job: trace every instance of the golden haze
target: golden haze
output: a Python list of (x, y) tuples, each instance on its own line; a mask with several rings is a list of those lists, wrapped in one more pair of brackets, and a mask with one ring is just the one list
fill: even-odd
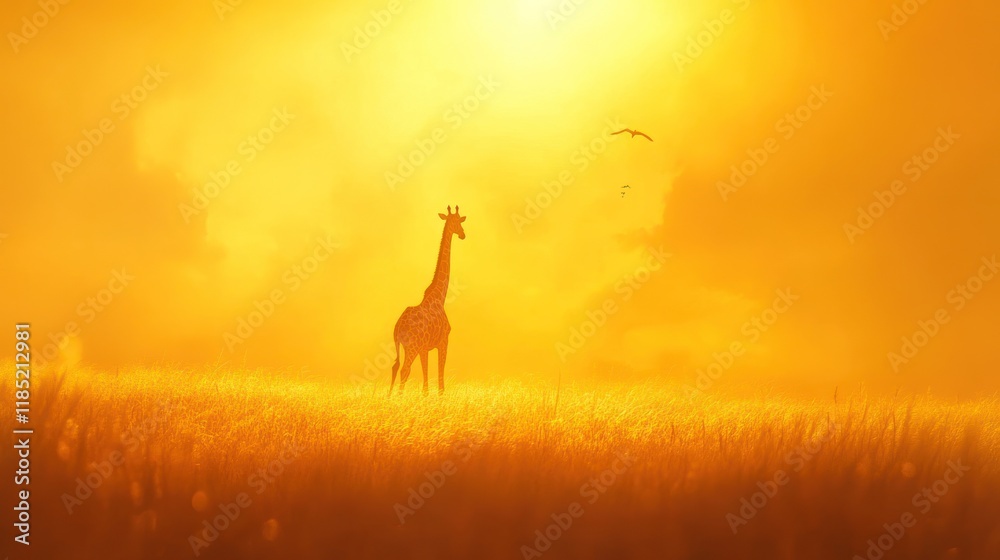
[[(220, 17), (211, 4), (70, 3), (29, 41), (0, 55), (8, 85), (0, 93), (9, 124), (0, 151), (6, 173), (0, 200), (2, 322), (31, 321), (39, 341), (76, 321), (82, 329), (63, 357), (99, 364), (222, 361), (305, 369), (335, 380), (359, 373), (391, 337), (392, 324), (404, 306), (415, 304), (430, 279), (445, 205), (461, 205), (469, 237), (454, 246), (452, 274), (459, 291), (447, 305), (454, 331), (448, 363), (460, 379), (565, 374), (636, 370), (688, 382), (735, 340), (748, 344), (723, 383), (823, 388), (857, 383), (965, 392), (996, 389), (993, 349), (1000, 286), (989, 284), (959, 311), (947, 295), (998, 250), (995, 160), (997, 64), (996, 4), (930, 1), (886, 41), (875, 22), (891, 15), (892, 1), (827, 3), (775, 2), (585, 2), (553, 28), (545, 16), (557, 1), (479, 2), (443, 1), (405, 3), (384, 29), (348, 61), (343, 48), (387, 3), (246, 2)], [(918, 357), (895, 372), (886, 357), (941, 307), (952, 317)], [(230, 354), (222, 337), (276, 287), (289, 293), (270, 319)], [(563, 365), (555, 349), (608, 297), (621, 309)], [(842, 227), (899, 178), (907, 191), (852, 244)], [(726, 202), (716, 185), (771, 137), (780, 147)], [(567, 170), (574, 182), (520, 234), (511, 217)], [(960, 137), (917, 182), (903, 172), (903, 165), (950, 126)], [(406, 180), (389, 188), (385, 174), (439, 126), (447, 136)], [(51, 165), (107, 117), (115, 126), (78, 167), (58, 175)], [(180, 207), (235, 158), (241, 170), (205, 209), (186, 220)], [(626, 303), (614, 286), (661, 246), (673, 256)], [(340, 245), (294, 293), (282, 276), (328, 235)], [(680, 70), (673, 56), (725, 8), (734, 14), (717, 39)], [(754, 344), (740, 327), (771, 305), (779, 288), (801, 296)], [(136, 279), (89, 323), (77, 309), (124, 267)], [(648, 133), (654, 142), (620, 136), (584, 167), (578, 152), (615, 120)], [(824, 87), (833, 94), (788, 138), (778, 122)], [(240, 146), (284, 109), (293, 116), (250, 161)], [(14, 1), (1, 8), (0, 29), (17, 30), (37, 5)], [(144, 100), (127, 110), (115, 99), (147, 80), (151, 68), (162, 72)], [(448, 109), (475, 92), (485, 79), (497, 85), (460, 121)]]

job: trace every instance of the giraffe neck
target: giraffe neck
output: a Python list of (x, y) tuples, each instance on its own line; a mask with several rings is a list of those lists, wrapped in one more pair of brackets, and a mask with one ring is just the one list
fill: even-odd
[(442, 236), (435, 272), (431, 283), (425, 291), (423, 303), (438, 305), (443, 307), (449, 284), (450, 276), (450, 256), (452, 236), (447, 233), (447, 228)]

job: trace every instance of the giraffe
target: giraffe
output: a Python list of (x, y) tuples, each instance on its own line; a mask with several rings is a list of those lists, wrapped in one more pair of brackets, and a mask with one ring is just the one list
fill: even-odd
[(409, 375), (413, 361), (419, 355), (423, 374), (423, 393), (428, 394), (428, 355), (430, 350), (438, 349), (438, 383), (439, 395), (444, 393), (444, 373), (448, 344), (448, 338), (451, 328), (444, 310), (444, 303), (449, 284), (452, 236), (457, 234), (460, 240), (466, 239), (462, 224), (467, 218), (459, 215), (459, 206), (453, 214), (449, 205), (447, 214), (437, 214), (445, 222), (434, 276), (419, 305), (406, 308), (396, 323), (394, 330), (394, 342), (397, 354), (396, 360), (392, 367), (392, 379), (389, 391), (390, 396), (392, 391), (400, 364), (400, 344), (403, 348), (403, 361), (400, 373), (400, 385), (399, 390), (401, 394)]

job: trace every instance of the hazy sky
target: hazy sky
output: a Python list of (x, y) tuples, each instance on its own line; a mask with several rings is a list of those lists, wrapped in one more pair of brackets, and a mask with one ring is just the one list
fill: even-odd
[[(61, 332), (72, 331), (58, 358), (101, 364), (165, 362), (280, 366), (344, 380), (378, 359), (404, 306), (417, 304), (432, 275), (446, 205), (460, 205), (468, 238), (453, 245), (449, 374), (460, 380), (506, 375), (617, 377), (634, 370), (693, 384), (699, 371), (718, 361), (712, 385), (791, 388), (857, 385), (964, 392), (997, 389), (995, 354), (1000, 288), (988, 263), (1000, 250), (996, 164), (1000, 62), (996, 3), (930, 1), (910, 15), (888, 2), (625, 1), (407, 2), (242, 2), (68, 4), (53, 15), (38, 15), (38, 3), (18, 0), (2, 7), (5, 123), (0, 230), (2, 321), (31, 321), (38, 351)], [(638, 128), (653, 140), (608, 135), (620, 127)], [(240, 328), (258, 309), (270, 315), (258, 326)]]

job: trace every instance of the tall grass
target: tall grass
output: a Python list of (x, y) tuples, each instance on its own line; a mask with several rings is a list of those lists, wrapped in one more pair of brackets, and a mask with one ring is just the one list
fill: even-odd
[[(33, 551), (55, 558), (193, 558), (191, 536), (205, 538), (204, 526), (246, 493), (252, 500), (218, 537), (199, 549), (199, 558), (519, 558), (573, 502), (584, 510), (541, 554), (547, 558), (849, 558), (860, 555), (905, 512), (913, 512), (917, 523), (893, 543), (885, 558), (1000, 558), (1000, 408), (996, 399), (946, 403), (930, 397), (854, 397), (819, 402), (773, 397), (702, 396), (692, 401), (674, 387), (649, 383), (638, 386), (563, 384), (557, 387), (517, 383), (453, 385), (444, 397), (422, 395), (413, 381), (404, 395), (387, 398), (384, 388), (295, 380), (267, 372), (138, 368), (113, 372), (79, 370), (35, 375), (31, 484)], [(944, 476), (951, 460), (971, 467), (925, 514), (915, 506), (912, 497)], [(398, 506), (450, 461), (455, 471), (400, 523)], [(732, 531), (732, 517), (781, 471), (788, 481)], [(582, 487), (607, 469), (622, 467), (620, 456), (635, 461), (590, 502)], [(88, 475), (99, 484), (85, 500), (74, 494)], [(282, 472), (268, 480), (253, 474), (277, 461)], [(13, 415), (3, 415), (0, 426), (10, 433)], [(117, 452), (124, 461), (102, 474)], [(302, 447), (293, 458), (289, 443)]]

